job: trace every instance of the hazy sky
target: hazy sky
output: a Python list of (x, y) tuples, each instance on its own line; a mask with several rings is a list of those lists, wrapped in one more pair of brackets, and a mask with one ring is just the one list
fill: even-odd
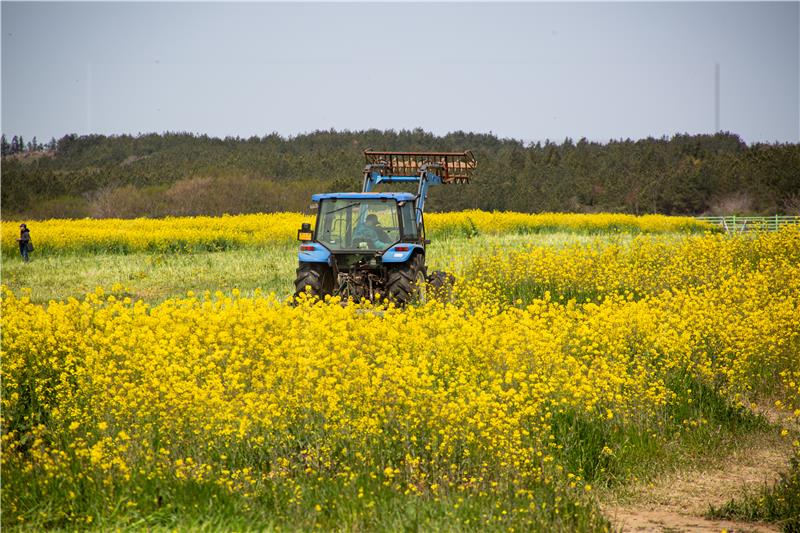
[(384, 3), (60, 3), (2, 2), (2, 131), (9, 137), (14, 134), (43, 141), (72, 132), (110, 134), (179, 131), (246, 137), (276, 132), (287, 136), (319, 129), (398, 129), (420, 127), (438, 134), (457, 130), (487, 132), (528, 141), (587, 137), (593, 141), (715, 131), (715, 62), (720, 64), (720, 129), (739, 133), (745, 141), (800, 141), (800, 3), (454, 3), (432, 4)]

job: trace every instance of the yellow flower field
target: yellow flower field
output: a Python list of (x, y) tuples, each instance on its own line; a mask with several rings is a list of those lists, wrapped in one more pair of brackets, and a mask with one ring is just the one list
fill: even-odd
[(191, 512), (228, 512), (238, 530), (262, 525), (290, 529), (395, 529), (413, 522), (421, 529), (601, 530), (609, 526), (592, 499), (593, 486), (633, 481), (676, 446), (722, 443), (739, 432), (764, 426), (748, 409), (751, 401), (778, 399), (786, 419), (800, 415), (800, 230), (789, 227), (777, 233), (729, 237), (707, 234), (668, 240), (640, 235), (627, 246), (613, 243), (529, 250), (476, 259), (456, 286), (452, 298), (406, 309), (305, 300), (295, 306), (272, 295), (189, 294), (153, 306), (99, 289), (83, 298), (38, 305), (5, 289), (2, 296), (3, 526), (154, 525)]
[[(303, 222), (313, 222), (313, 217), (295, 213), (275, 213), (216, 217), (191, 217), (123, 220), (115, 219), (52, 220), (29, 223), (32, 239), (41, 250), (54, 251), (128, 252), (194, 249), (220, 250), (296, 239), (297, 230)], [(464, 211), (455, 213), (429, 213), (425, 218), (427, 230), (433, 236), (469, 236), (476, 234), (534, 233), (548, 231), (602, 232), (609, 231), (648, 232), (699, 232), (712, 229), (709, 224), (686, 217), (670, 217), (658, 215), (637, 216), (618, 214), (530, 214), (503, 212)], [(19, 221), (4, 221), (2, 225), (2, 251), (6, 253), (15, 251)]]

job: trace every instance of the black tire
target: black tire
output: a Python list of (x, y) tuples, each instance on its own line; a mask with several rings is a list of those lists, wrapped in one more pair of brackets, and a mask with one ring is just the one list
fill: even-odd
[(455, 280), (455, 276), (448, 272), (442, 271), (434, 271), (428, 278), (428, 282), (432, 296), (440, 300), (449, 300)]
[(323, 299), (325, 295), (333, 294), (333, 273), (330, 265), (319, 263), (301, 263), (297, 271), (297, 276), (295, 280), (295, 298), (301, 294), (305, 294)]
[(393, 268), (387, 271), (386, 289), (388, 297), (393, 301), (401, 305), (406, 305), (412, 303), (424, 303), (426, 299), (426, 280), (425, 273), (424, 256), (420, 255), (416, 255), (408, 262)]

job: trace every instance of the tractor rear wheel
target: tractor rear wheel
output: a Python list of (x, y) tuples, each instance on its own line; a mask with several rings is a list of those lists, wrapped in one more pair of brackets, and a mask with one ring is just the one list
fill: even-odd
[(333, 294), (333, 273), (331, 267), (326, 264), (320, 263), (302, 263), (297, 270), (297, 276), (295, 280), (295, 298), (302, 294), (306, 294), (323, 299), (325, 295)]
[(417, 255), (406, 263), (391, 269), (387, 272), (386, 287), (387, 292), (390, 299), (401, 305), (413, 303), (424, 303), (426, 300), (426, 281), (424, 260), (424, 256)]

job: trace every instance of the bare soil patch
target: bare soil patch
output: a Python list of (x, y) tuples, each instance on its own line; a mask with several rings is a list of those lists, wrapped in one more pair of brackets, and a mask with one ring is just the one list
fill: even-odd
[(617, 530), (636, 532), (640, 531), (671, 532), (695, 531), (702, 532), (736, 531), (767, 532), (779, 531), (779, 527), (769, 524), (705, 519), (704, 515), (711, 505), (719, 506), (741, 495), (744, 490), (757, 490), (766, 483), (771, 484), (778, 480), (779, 473), (786, 470), (791, 452), (791, 445), (787, 440), (776, 436), (761, 436), (736, 447), (734, 452), (726, 456), (712, 459), (706, 464), (682, 471), (670, 472), (653, 482), (629, 488), (618, 494), (608, 495), (603, 503), (603, 510)]

